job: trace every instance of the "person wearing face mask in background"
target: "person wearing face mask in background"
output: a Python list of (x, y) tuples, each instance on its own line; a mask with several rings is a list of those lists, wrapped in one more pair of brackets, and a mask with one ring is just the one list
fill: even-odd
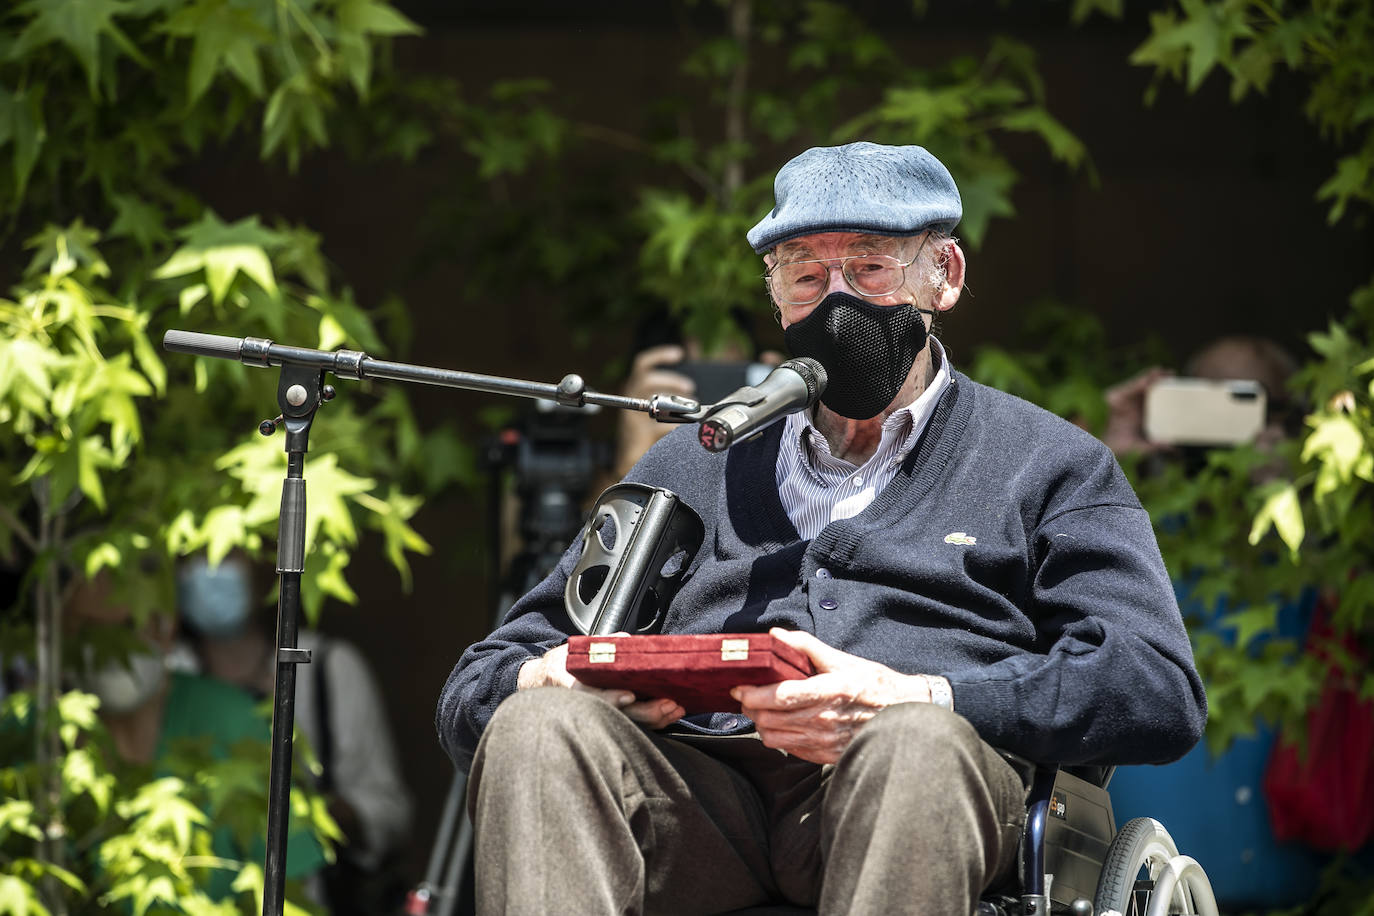
[[(322, 768), (318, 788), (329, 801), (329, 811), (346, 835), (336, 863), (323, 870), (318, 896), (327, 901), (333, 916), (394, 911), (400, 907), (408, 882), (394, 867), (395, 854), (408, 835), (412, 813), (411, 797), (401, 774), (380, 691), (363, 657), (351, 643), (305, 629), (298, 634), (298, 646), (311, 652), (312, 662), (298, 670), (295, 715), (297, 728), (309, 742)], [(275, 671), (275, 614), (258, 600), (263, 590), (256, 587), (250, 558), (236, 551), (214, 566), (202, 554), (185, 558), (177, 572), (178, 606), (193, 664), (206, 675), (234, 684), (263, 699), (273, 695)]]
[(718, 453), (702, 449), (695, 425), (675, 430), (655, 444), (625, 479), (672, 490), (703, 519), (706, 542), (663, 614), (667, 633), (769, 632), (809, 658), (814, 677), (732, 690), (744, 712), (686, 716), (674, 701), (583, 685), (566, 671), (571, 624), (562, 596), (581, 549), (574, 543), (553, 573), (513, 606), (495, 632), (463, 653), (440, 697), (436, 724), (443, 747), (470, 773), (468, 804), (475, 824), (477, 905), (480, 913), (715, 913), (781, 902), (815, 908), (824, 914), (969, 913), (984, 890), (1011, 882), (1025, 814), (1025, 777), (999, 750), (1030, 760), (1070, 764), (1156, 763), (1179, 758), (1199, 740), (1206, 717), (1205, 695), (1151, 524), (1108, 448), (1067, 421), (961, 375), (930, 329), (931, 318), (957, 304), (967, 272), (964, 252), (950, 234), (962, 215), (959, 193), (948, 170), (924, 148), (855, 143), (805, 151), (776, 175), (774, 208), (748, 233), (791, 355), (816, 358), (829, 376), (820, 402)]
[[(76, 686), (94, 694), (100, 701), (98, 712), (119, 755), (128, 763), (149, 767), (159, 775), (174, 745), (183, 739), (208, 740), (210, 753), (217, 759), (227, 758), (234, 743), (246, 738), (260, 740), (266, 750), (271, 725), (248, 692), (226, 682), (189, 671), (174, 661), (177, 636), (176, 615), (157, 610), (136, 630), (132, 641), (143, 645), (123, 657), (99, 657), (87, 640), (84, 667), (78, 674)], [(74, 586), (63, 617), (77, 639), (85, 628), (136, 628), (128, 607), (118, 599), (108, 571)], [(287, 879), (310, 881), (326, 863), (321, 848), (310, 834), (294, 830), (288, 838)], [(266, 848), (240, 849), (228, 828), (216, 829), (213, 844), (216, 854), (230, 859), (261, 862)], [(206, 891), (216, 899), (230, 899), (235, 873), (214, 868), (208, 871)]]

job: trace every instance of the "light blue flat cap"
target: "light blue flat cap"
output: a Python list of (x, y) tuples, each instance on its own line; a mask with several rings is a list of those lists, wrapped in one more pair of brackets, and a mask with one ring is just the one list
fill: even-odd
[(774, 183), (775, 207), (746, 234), (754, 252), (763, 252), (790, 239), (821, 232), (857, 232), (896, 236), (913, 235), (931, 228), (948, 234), (963, 216), (960, 194), (946, 166), (920, 146), (887, 146), (864, 141), (840, 146), (811, 148), (792, 159), (779, 170)]

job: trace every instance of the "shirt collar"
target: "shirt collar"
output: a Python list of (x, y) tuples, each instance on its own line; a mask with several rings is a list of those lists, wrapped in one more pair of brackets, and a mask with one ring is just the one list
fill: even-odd
[[(952, 370), (942, 344), (932, 335), (930, 341), (931, 354), (937, 365), (936, 373), (930, 384), (912, 401), (894, 411), (883, 421), (880, 444), (874, 459), (894, 451), (894, 443), (900, 442), (890, 460), (899, 464), (910, 452), (941, 397), (952, 381)], [(802, 467), (817, 481), (823, 482), (820, 469), (849, 472), (855, 467), (852, 463), (832, 456), (826, 438), (814, 425), (809, 410), (788, 415), (783, 435), (783, 447), (796, 448), (800, 453)]]

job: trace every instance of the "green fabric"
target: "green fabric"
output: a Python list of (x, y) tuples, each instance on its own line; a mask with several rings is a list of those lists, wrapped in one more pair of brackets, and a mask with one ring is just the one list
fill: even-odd
[[(181, 739), (210, 739), (210, 755), (217, 760), (227, 759), (234, 743), (244, 739), (262, 740), (264, 753), (269, 753), (270, 725), (256, 710), (254, 700), (246, 691), (218, 679), (176, 672), (171, 678), (156, 754), (160, 775), (168, 775), (163, 767), (173, 743)], [(299, 879), (313, 874), (325, 864), (324, 853), (314, 835), (292, 815), (286, 851), (286, 871), (288, 879)], [(231, 829), (224, 825), (216, 825), (212, 843), (216, 855), (243, 861), (262, 863), (265, 857), (265, 840), (260, 836), (247, 851), (236, 843)], [(231, 897), (231, 885), (236, 875), (225, 870), (212, 870), (206, 891), (216, 900)]]

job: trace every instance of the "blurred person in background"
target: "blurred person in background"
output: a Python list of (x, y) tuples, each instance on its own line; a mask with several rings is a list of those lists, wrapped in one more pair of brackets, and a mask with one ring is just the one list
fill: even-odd
[[(1313, 850), (1277, 841), (1261, 789), (1275, 742), (1273, 730), (1261, 724), (1253, 736), (1238, 738), (1223, 754), (1215, 755), (1201, 745), (1177, 762), (1161, 767), (1125, 767), (1118, 770), (1109, 786), (1118, 824), (1133, 816), (1152, 816), (1167, 824), (1177, 844), (1204, 864), (1219, 904), (1236, 907), (1296, 905), (1310, 898), (1324, 862)], [(1267, 395), (1263, 425), (1250, 444), (1267, 453), (1299, 433), (1302, 411), (1287, 388), (1298, 362), (1276, 341), (1248, 335), (1229, 335), (1208, 342), (1182, 363), (1184, 377), (1217, 381), (1256, 380)], [(1120, 457), (1145, 456), (1142, 474), (1159, 469), (1160, 463), (1178, 461), (1190, 468), (1201, 467), (1209, 451), (1227, 446), (1177, 445), (1150, 439), (1145, 426), (1146, 399), (1152, 386), (1177, 374), (1167, 367), (1153, 366), (1109, 389), (1104, 395), (1110, 412), (1102, 440)], [(1175, 581), (1176, 593), (1193, 627), (1221, 631), (1225, 639), (1233, 638), (1220, 619), (1241, 608), (1225, 599), (1208, 606), (1193, 595), (1189, 582)], [(1297, 601), (1284, 604), (1277, 620), (1278, 635), (1301, 642), (1311, 621), (1317, 590), (1312, 589)], [(1252, 483), (1261, 484), (1272, 475), (1276, 467), (1265, 463), (1252, 473)], [(1163, 524), (1188, 525), (1187, 519), (1174, 519)]]
[[(1243, 335), (1228, 335), (1207, 343), (1185, 362), (1183, 376), (1217, 381), (1232, 380), (1256, 380), (1266, 392), (1265, 425), (1252, 443), (1259, 449), (1269, 449), (1296, 434), (1301, 414), (1288, 389), (1288, 381), (1297, 369), (1297, 361), (1277, 342), (1265, 338)], [(1172, 451), (1172, 446), (1150, 440), (1144, 427), (1145, 401), (1149, 389), (1162, 379), (1174, 377), (1174, 371), (1165, 367), (1153, 366), (1108, 389), (1105, 396), (1108, 408), (1108, 418), (1102, 439), (1119, 458), (1134, 453), (1155, 454)]]
[[(322, 895), (334, 916), (381, 913), (398, 909), (408, 883), (395, 867), (396, 855), (410, 834), (412, 799), (402, 777), (391, 732), (378, 686), (362, 654), (348, 642), (311, 630), (301, 630), (297, 646), (311, 652), (311, 664), (297, 669), (295, 721), (321, 765), (317, 788), (328, 800), (329, 810), (346, 837), (335, 863), (324, 869)], [(262, 699), (272, 697), (276, 667), (275, 616), (259, 604), (252, 561), (237, 550), (213, 566), (203, 554), (184, 559), (177, 572), (178, 607), (194, 666), (204, 674), (239, 687)]]
[[(108, 642), (136, 645), (126, 656), (97, 657), (89, 640), (77, 685), (99, 698), (99, 715), (119, 756), (132, 765), (149, 767), (156, 776), (167, 774), (167, 763), (179, 741), (209, 739), (208, 752), (215, 761), (228, 758), (234, 745), (245, 738), (261, 742), (265, 753), (268, 747), (269, 723), (250, 693), (225, 681), (175, 668), (170, 662), (177, 639), (177, 619), (172, 613), (155, 611), (139, 626), (125, 603), (118, 600), (110, 573), (106, 571), (76, 585), (66, 606), (65, 622), (77, 636), (84, 628), (114, 630)], [(288, 838), (287, 878), (305, 881), (313, 901), (321, 901), (314, 882), (325, 862), (320, 846), (311, 834), (294, 829)], [(262, 862), (266, 847), (242, 848), (226, 826), (216, 821), (213, 844), (216, 854), (233, 860)], [(204, 887), (216, 899), (231, 898), (234, 872), (212, 868)]]
[[(678, 395), (707, 403), (733, 391), (699, 387), (699, 380), (693, 377), (694, 368), (703, 364), (739, 367), (739, 384), (757, 384), (783, 359), (782, 354), (772, 350), (760, 350), (747, 312), (739, 308), (730, 310), (731, 333), (726, 336), (723, 344), (708, 354), (697, 339), (685, 334), (679, 321), (664, 308), (638, 323), (632, 344), (633, 355), (630, 370), (619, 392), (628, 397), (648, 399), (657, 394)], [(659, 422), (641, 411), (623, 410), (618, 412), (616, 441), (611, 478), (603, 482), (608, 486), (620, 481), (651, 447), (675, 428), (676, 424)]]

